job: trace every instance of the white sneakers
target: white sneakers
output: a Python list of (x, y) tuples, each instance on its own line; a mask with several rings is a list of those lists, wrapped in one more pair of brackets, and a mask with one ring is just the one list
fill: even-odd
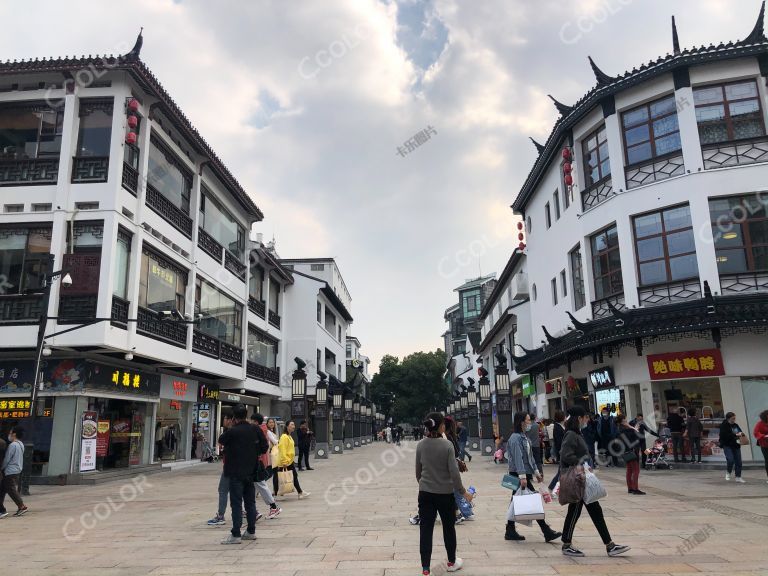
[(730, 473), (726, 473), (725, 479), (726, 481), (730, 481), (731, 479), (731, 475)]
[(747, 483), (740, 477), (736, 477), (735, 480), (738, 483)]
[(463, 566), (463, 560), (460, 558), (458, 556), (453, 564), (448, 563), (447, 566), (446, 571), (449, 572), (456, 572), (460, 570)]

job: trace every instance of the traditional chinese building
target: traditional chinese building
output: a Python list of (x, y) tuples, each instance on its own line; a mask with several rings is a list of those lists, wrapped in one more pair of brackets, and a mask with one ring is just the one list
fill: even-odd
[[(768, 91), (768, 40), (764, 32), (764, 6), (754, 27), (742, 40), (683, 49), (673, 20), (671, 53), (624, 73), (610, 76), (589, 59), (597, 84), (571, 106), (554, 100), (560, 116), (545, 144), (537, 144), (538, 157), (512, 206), (526, 226), (531, 329), (530, 339), (519, 339), (512, 359), (516, 373), (534, 375), (537, 385), (535, 404), (540, 417), (549, 415), (553, 408), (585, 403), (595, 412), (605, 407), (633, 416), (642, 411), (653, 426), (661, 426), (669, 414), (681, 408), (703, 415), (705, 459), (717, 461), (724, 457), (715, 442), (725, 413), (732, 410), (744, 430), (753, 428), (759, 412), (768, 406), (768, 306)], [(744, 447), (744, 459), (762, 459), (759, 447)]]

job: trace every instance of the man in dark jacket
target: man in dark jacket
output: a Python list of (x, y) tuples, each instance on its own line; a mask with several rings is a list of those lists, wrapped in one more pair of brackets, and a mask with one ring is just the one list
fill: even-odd
[(647, 458), (645, 451), (647, 448), (647, 443), (646, 434), (652, 435), (658, 438), (659, 434), (651, 429), (644, 420), (644, 415), (639, 412), (634, 420), (630, 421), (630, 425), (634, 427), (637, 431), (640, 442), (641, 455), (642, 461), (641, 465), (644, 469)]
[(607, 466), (618, 466), (618, 460), (616, 456), (609, 455), (609, 447), (612, 441), (616, 436), (618, 432), (614, 417), (612, 416), (607, 408), (602, 408), (601, 415), (596, 424), (597, 428), (598, 446), (601, 456), (601, 461), (606, 463)]
[(471, 462), (471, 455), (467, 453), (466, 448), (469, 438), (469, 433), (468, 429), (464, 426), (462, 421), (457, 421), (457, 433), (459, 449), (459, 457), (462, 461), (466, 459)]
[[(255, 487), (253, 481), (253, 476), (258, 460), (257, 448), (258, 434), (254, 427), (247, 420), (247, 409), (243, 404), (239, 404), (233, 408), (234, 424), (220, 436), (219, 442), (225, 449), (224, 475), (229, 478), (230, 503), (232, 515), (233, 527), (230, 536), (222, 541), (222, 544), (239, 544), (244, 540), (255, 540), (256, 509), (255, 500)], [(245, 505), (247, 521), (247, 532), (241, 536), (243, 501)]]
[(680, 407), (677, 413), (670, 413), (667, 419), (667, 426), (670, 430), (673, 449), (674, 462), (679, 462), (679, 455), (682, 456), (682, 462), (685, 463), (689, 461), (685, 458), (683, 435), (685, 427), (685, 421), (684, 416), (686, 412), (685, 408)]
[(308, 425), (306, 421), (302, 421), (297, 432), (299, 453), (298, 462), (298, 470), (303, 471), (305, 466), (307, 470), (313, 470), (309, 464), (309, 454), (311, 446), (311, 439), (313, 432), (309, 430)]

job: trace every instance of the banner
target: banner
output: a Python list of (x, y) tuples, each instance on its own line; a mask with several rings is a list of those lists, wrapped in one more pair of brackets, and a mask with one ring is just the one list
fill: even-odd
[(110, 431), (110, 420), (99, 420), (97, 424), (97, 436), (96, 457), (106, 457), (108, 454)]
[(699, 350), (648, 355), (647, 362), (651, 380), (672, 380), (686, 378), (712, 377), (725, 375), (723, 360), (719, 349), (705, 349)]
[(80, 472), (91, 471), (96, 469), (97, 444), (98, 426), (97, 421), (98, 413), (91, 411), (87, 411), (82, 414), (81, 439), (80, 468)]

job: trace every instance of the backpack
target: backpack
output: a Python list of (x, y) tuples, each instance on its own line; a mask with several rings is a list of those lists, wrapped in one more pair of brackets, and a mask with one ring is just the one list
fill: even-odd
[(269, 445), (267, 439), (265, 435), (259, 426), (255, 426), (257, 439), (256, 440), (256, 452), (258, 456), (260, 456), (267, 453), (269, 449)]

